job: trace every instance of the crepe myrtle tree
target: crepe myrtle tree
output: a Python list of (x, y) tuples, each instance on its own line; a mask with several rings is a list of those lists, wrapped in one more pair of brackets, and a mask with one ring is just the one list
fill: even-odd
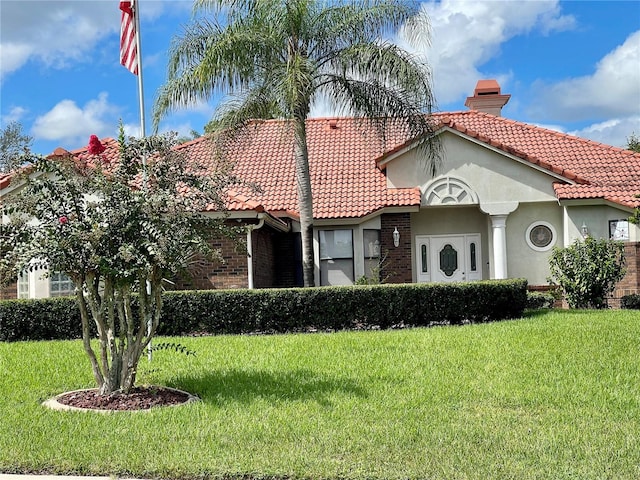
[[(217, 173), (204, 172), (173, 147), (175, 136), (168, 135), (126, 140), (121, 130), (119, 141), (119, 158), (110, 163), (99, 140), (93, 135), (85, 154), (55, 158), (32, 157), (32, 165), (18, 181), (19, 191), (8, 199), (4, 206), (5, 222), (2, 235), (13, 245), (3, 254), (3, 267), (18, 272), (41, 267), (68, 274), (75, 286), (75, 297), (81, 313), (83, 346), (89, 358), (99, 393), (104, 395), (117, 391), (129, 392), (134, 385), (139, 360), (156, 332), (161, 315), (163, 280), (185, 268), (196, 253), (214, 257), (220, 254), (211, 248), (207, 240), (214, 236), (240, 237), (239, 230), (225, 226), (223, 218), (204, 215), (207, 210), (225, 211), (221, 194), (234, 180), (222, 166)], [(90, 322), (95, 324), (98, 342), (91, 342)]]

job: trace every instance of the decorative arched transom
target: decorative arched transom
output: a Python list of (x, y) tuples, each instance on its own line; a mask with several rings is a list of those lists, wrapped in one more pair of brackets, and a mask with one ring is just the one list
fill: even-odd
[(476, 193), (462, 180), (452, 177), (446, 176), (434, 180), (425, 188), (421, 204), (427, 206), (450, 205), (471, 205), (479, 203)]

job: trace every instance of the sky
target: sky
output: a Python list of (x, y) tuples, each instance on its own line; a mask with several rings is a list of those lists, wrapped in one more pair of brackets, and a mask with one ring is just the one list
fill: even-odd
[[(444, 0), (421, 2), (431, 21), (431, 44), (410, 45), (399, 36), (391, 39), (425, 60), (430, 66), (438, 112), (467, 110), (464, 104), (479, 79), (497, 79), (503, 93), (512, 97), (501, 113), (505, 117), (623, 148), (631, 135), (640, 136), (640, 0), (607, 1), (501, 0)], [(32, 151), (46, 155), (59, 146), (70, 150), (87, 146), (90, 134), (116, 138), (120, 121), (129, 135), (140, 135), (138, 78), (119, 64), (119, 0), (0, 0), (0, 128), (15, 120), (33, 140)], [(166, 80), (167, 50), (192, 19), (191, 0), (140, 0), (141, 46), (146, 133), (151, 134), (152, 110), (157, 91)], [(159, 132), (176, 131), (183, 136), (195, 131), (202, 133), (220, 98), (213, 98), (167, 115), (159, 126)], [(326, 116), (334, 114), (321, 101), (312, 109), (312, 116)]]

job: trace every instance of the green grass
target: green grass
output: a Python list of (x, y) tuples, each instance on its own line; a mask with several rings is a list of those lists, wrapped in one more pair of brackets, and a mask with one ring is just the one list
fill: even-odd
[(169, 385), (199, 395), (201, 403), (147, 412), (106, 414), (49, 411), (39, 403), (63, 391), (94, 386), (80, 342), (44, 342), (0, 343), (0, 472), (15, 473), (23, 471), (174, 478), (205, 478), (421, 479), (640, 479), (640, 313), (632, 311), (554, 311), (520, 320), (490, 324), (410, 330), (267, 336), (231, 336), (172, 339), (197, 352), (196, 358), (161, 350), (150, 364), (143, 359), (138, 383)]

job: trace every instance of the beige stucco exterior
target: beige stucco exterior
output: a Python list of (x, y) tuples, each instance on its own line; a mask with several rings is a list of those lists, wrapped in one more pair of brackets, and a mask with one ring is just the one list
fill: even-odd
[[(441, 135), (443, 149), (442, 162), (435, 176), (429, 175), (419, 151), (408, 149), (385, 161), (388, 186), (392, 188), (420, 187), (422, 198), (420, 211), (411, 214), (411, 233), (414, 238), (479, 233), (481, 241), (482, 278), (526, 278), (531, 286), (548, 284), (549, 269), (548, 262), (553, 246), (563, 247), (582, 237), (582, 227), (586, 224), (589, 235), (598, 238), (610, 238), (609, 221), (627, 219), (631, 212), (600, 201), (582, 201), (576, 204), (560, 205), (554, 193), (554, 182), (566, 183), (567, 179), (503, 151), (454, 131), (445, 130)], [(554, 234), (551, 243), (539, 248), (532, 244), (527, 234), (538, 225), (542, 225)], [(413, 281), (420, 281), (418, 270), (419, 254), (413, 241), (412, 248)], [(638, 227), (629, 224), (629, 241), (638, 241)]]

